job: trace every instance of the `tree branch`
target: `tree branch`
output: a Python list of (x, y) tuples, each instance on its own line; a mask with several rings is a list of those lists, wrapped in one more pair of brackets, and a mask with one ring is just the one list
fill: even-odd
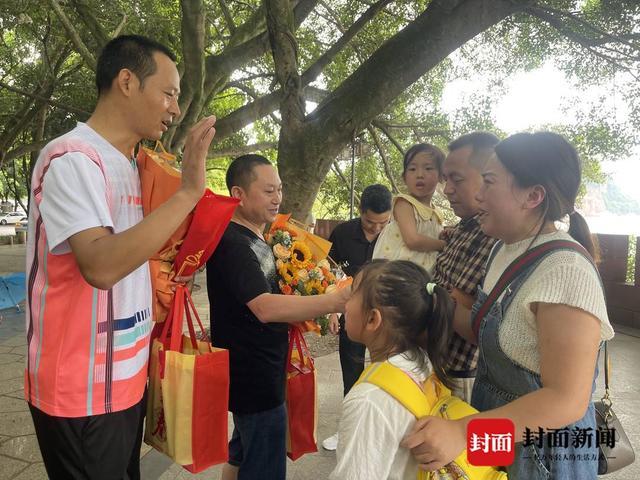
[[(231, 87), (236, 88), (244, 93), (250, 97), (255, 101), (259, 98), (259, 96), (256, 91), (252, 88), (239, 82), (229, 82), (228, 86)], [(282, 125), (280, 121), (273, 113), (270, 113), (269, 116), (273, 122), (278, 125)]]
[[(349, 182), (342, 171), (341, 171), (337, 161), (334, 161), (332, 165), (333, 169), (336, 174), (344, 183), (351, 191), (352, 186), (350, 180)], [(360, 195), (355, 190), (355, 185), (354, 188), (354, 196), (358, 203), (360, 203)]]
[(233, 18), (225, 1), (226, 0), (219, 0), (219, 4), (226, 22), (227, 26), (229, 30), (232, 35), (235, 33), (236, 29), (235, 22), (234, 24)]
[(396, 148), (400, 153), (400, 154), (404, 156), (404, 149), (400, 144), (390, 133), (384, 124), (378, 120), (372, 120), (371, 124), (380, 130), (389, 140)]
[[(219, 54), (206, 57), (205, 62), (205, 74), (203, 98), (208, 100), (225, 88), (231, 74), (239, 68), (267, 51), (269, 47), (268, 37), (264, 27), (264, 20), (263, 9), (254, 12), (251, 18), (237, 29), (226, 48)], [(299, 26), (314, 7), (318, 0), (299, 0), (295, 8), (295, 27)], [(172, 145), (182, 145), (187, 131), (184, 127), (180, 130), (168, 131)], [(201, 113), (202, 107), (194, 108), (193, 114), (197, 116)], [(227, 132), (227, 135), (240, 129), (245, 125), (240, 123), (238, 128)], [(243, 43), (235, 45), (236, 39), (244, 39), (249, 38)], [(234, 118), (245, 118), (244, 111), (239, 113)], [(258, 25), (254, 30), (248, 29), (247, 24)], [(188, 112), (183, 111), (183, 115), (186, 119)], [(228, 122), (235, 127), (238, 123)], [(274, 110), (269, 110), (266, 114)]]
[(311, 86), (305, 86), (303, 95), (305, 100), (314, 102), (318, 104), (331, 93), (327, 90), (326, 90)]
[(346, 29), (343, 25), (339, 16), (335, 10), (323, 0), (319, 0), (319, 4), (327, 11), (331, 18), (323, 17), (327, 20), (333, 23), (343, 35)]
[(126, 14), (123, 14), (123, 17), (121, 21), (111, 35), (112, 38), (114, 38), (120, 35), (120, 34), (127, 22), (128, 18)]
[(209, 150), (207, 158), (212, 159), (212, 158), (235, 157), (254, 152), (277, 148), (277, 142), (260, 142), (258, 143), (252, 144), (244, 146), (232, 147), (217, 149), (212, 148)]
[[(353, 137), (364, 129), (396, 98), (408, 87), (467, 41), (514, 13), (520, 11), (529, 4), (530, 0), (431, 0), (426, 8), (416, 19), (385, 42), (323, 101), (305, 120), (305, 130), (301, 133), (298, 148), (287, 156), (279, 155), (278, 164), (281, 177), (288, 187), (303, 194), (288, 195), (283, 204), (283, 211), (291, 211), (298, 214), (308, 211), (324, 176), (329, 169), (335, 157)], [(305, 183), (301, 185), (301, 177)]]
[(273, 79), (275, 75), (272, 73), (255, 73), (257, 74), (252, 74), (248, 75), (245, 77), (235, 80), (235, 83), (249, 81), (260, 78), (265, 78)]
[[(41, 100), (37, 100), (30, 98), (24, 105), (20, 111), (14, 115), (13, 121), (8, 123), (4, 130), (0, 135), (0, 161), (5, 151), (15, 140), (23, 129), (24, 130), (35, 116), (45, 102)], [(35, 96), (46, 98), (52, 94), (53, 90), (53, 82), (51, 77), (47, 77), (44, 82), (36, 91)]]
[(109, 41), (110, 37), (103, 26), (103, 22), (100, 22), (96, 17), (93, 9), (83, 0), (73, 0), (72, 3), (77, 13), (78, 17), (92, 34), (96, 41), (99, 50)]
[(60, 20), (70, 39), (78, 52), (84, 60), (87, 65), (94, 71), (96, 70), (96, 61), (80, 37), (78, 33), (60, 6), (57, 0), (49, 0), (50, 5)]
[(392, 186), (393, 192), (396, 195), (399, 191), (392, 172), (390, 165), (380, 141), (379, 137), (372, 126), (368, 126), (367, 129), (377, 149), (383, 164), (384, 170), (386, 175)]
[(314, 81), (327, 65), (331, 63), (339, 52), (343, 50), (346, 45), (379, 13), (379, 11), (393, 0), (379, 0), (365, 11), (343, 34), (339, 39), (304, 72), (302, 80), (304, 86)]
[(90, 116), (92, 114), (90, 112), (70, 106), (66, 105), (62, 103), (51, 99), (37, 93), (33, 93), (19, 89), (10, 85), (0, 81), (0, 87), (4, 88), (15, 93), (31, 98), (35, 100), (39, 100), (57, 108), (73, 113), (86, 116)]
[(22, 145), (11, 150), (6, 153), (2, 160), (7, 161), (18, 158), (31, 152), (39, 151), (48, 143), (56, 137), (46, 139), (34, 142), (26, 145)]
[[(218, 138), (224, 138), (241, 129), (256, 120), (276, 110), (278, 107), (282, 90), (278, 89), (236, 110), (218, 121), (216, 125), (217, 135)], [(333, 46), (340, 44), (340, 49), (332, 48), (319, 57), (301, 76), (302, 82), (302, 86), (306, 86), (314, 80), (323, 68), (325, 68), (346, 45), (349, 39), (353, 38), (357, 32), (363, 28), (366, 22), (359, 23), (356, 21)], [(378, 11), (382, 2), (379, 1), (371, 7)], [(369, 19), (373, 18), (373, 12), (367, 11), (370, 14)], [(323, 65), (321, 70), (320, 65)]]
[[(548, 12), (543, 9), (537, 9), (529, 8), (528, 12), (532, 15), (546, 22), (564, 36), (570, 40), (576, 43), (595, 56), (603, 60), (616, 68), (626, 71), (634, 77), (638, 81), (640, 81), (640, 76), (627, 66), (621, 63), (621, 59), (612, 57), (601, 52), (596, 49), (599, 45), (591, 39), (580, 34), (571, 29), (563, 22), (553, 14)], [(616, 51), (617, 54), (627, 55), (623, 53)]]
[[(565, 11), (542, 5), (536, 5), (526, 9), (527, 12), (548, 22), (547, 18), (543, 18), (539, 15), (546, 11), (545, 17), (551, 16), (559, 22), (562, 22), (555, 16), (560, 16), (565, 17), (602, 36), (598, 39), (590, 39), (594, 43), (590, 46), (597, 46), (605, 43), (616, 42), (627, 46), (637, 51), (638, 46), (628, 41), (628, 39), (620, 35), (610, 33), (570, 12)], [(551, 25), (555, 27), (557, 25)]]
[[(228, 45), (220, 54), (207, 57), (205, 61), (206, 69), (205, 93), (207, 97), (215, 87), (222, 88), (230, 74), (241, 66), (268, 51), (269, 43), (264, 21), (264, 11), (261, 6), (246, 23), (239, 27), (230, 40)], [(300, 0), (294, 9), (294, 24), (296, 29), (314, 8), (318, 0)]]

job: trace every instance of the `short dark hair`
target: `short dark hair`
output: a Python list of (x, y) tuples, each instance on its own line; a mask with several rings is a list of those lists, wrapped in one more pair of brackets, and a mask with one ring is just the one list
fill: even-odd
[(403, 178), (409, 165), (409, 164), (418, 153), (424, 152), (431, 156), (439, 173), (442, 173), (442, 166), (445, 156), (441, 149), (434, 145), (426, 143), (420, 143), (409, 148), (405, 154), (403, 160)]
[(176, 56), (168, 47), (156, 41), (140, 35), (121, 35), (108, 42), (102, 50), (98, 59), (96, 71), (96, 84), (99, 96), (104, 93), (109, 91), (114, 80), (122, 69), (128, 69), (136, 75), (142, 88), (145, 79), (156, 72), (157, 66), (153, 54), (158, 51), (176, 62)]
[(381, 184), (372, 184), (365, 188), (362, 193), (360, 203), (360, 211), (364, 213), (369, 210), (377, 214), (384, 213), (391, 210), (392, 195), (389, 189), (385, 186)]
[(260, 165), (272, 165), (270, 161), (262, 155), (254, 154), (247, 154), (236, 158), (232, 161), (226, 173), (226, 185), (230, 194), (233, 186), (238, 186), (246, 190), (256, 178), (254, 171), (255, 166)]
[(500, 139), (493, 133), (484, 131), (476, 131), (462, 135), (455, 139), (448, 145), (448, 149), (450, 152), (467, 146), (471, 146), (473, 151), (488, 149), (492, 149), (499, 143)]
[(479, 171), (483, 170), (494, 151), (495, 146), (501, 141), (495, 134), (484, 131), (476, 131), (461, 136), (451, 142), (448, 146), (449, 153), (462, 148), (467, 147), (471, 147), (471, 153), (468, 158), (468, 163)]

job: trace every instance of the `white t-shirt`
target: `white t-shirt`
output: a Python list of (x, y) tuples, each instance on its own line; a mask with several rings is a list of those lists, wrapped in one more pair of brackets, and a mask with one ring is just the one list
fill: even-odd
[[(418, 466), (410, 451), (400, 447), (400, 443), (416, 422), (416, 418), (397, 400), (377, 386), (367, 383), (362, 383), (353, 387), (343, 401), (343, 411), (339, 427), (339, 438), (337, 450), (337, 465), (329, 478), (333, 480), (358, 480), (362, 479), (391, 480), (415, 480), (417, 474)], [(409, 360), (401, 354), (390, 357), (389, 362), (407, 373), (418, 383), (423, 383), (430, 373), (430, 366), (426, 371), (419, 368), (415, 362)]]
[[(82, 153), (74, 152), (63, 155), (52, 161), (43, 179), (42, 200), (39, 207), (47, 235), (48, 246), (52, 254), (58, 255), (70, 252), (68, 237), (87, 229), (97, 227), (106, 227), (118, 234), (138, 224), (143, 218), (140, 181), (135, 160), (127, 158), (110, 143), (86, 124), (79, 121), (77, 127), (66, 135), (90, 144), (100, 156), (104, 171)], [(135, 316), (146, 317), (150, 323), (151, 299), (151, 287), (148, 263), (145, 263), (113, 286), (114, 319), (123, 319)], [(147, 330), (151, 328), (137, 322), (137, 329)], [(110, 204), (105, 200), (110, 196)]]
[[(540, 373), (540, 364), (537, 327), (535, 316), (530, 306), (536, 302), (568, 305), (588, 312), (600, 321), (601, 340), (609, 340), (615, 334), (608, 318), (604, 294), (599, 278), (592, 264), (582, 255), (572, 250), (562, 250), (550, 254), (542, 260), (517, 292), (513, 298), (499, 329), (499, 343), (504, 352), (518, 364), (536, 373)], [(512, 244), (503, 244), (493, 260), (484, 280), (483, 291), (488, 294), (509, 264), (528, 249), (531, 242), (531, 238)], [(553, 240), (564, 240), (575, 241), (567, 232), (557, 231), (538, 236), (533, 246)]]

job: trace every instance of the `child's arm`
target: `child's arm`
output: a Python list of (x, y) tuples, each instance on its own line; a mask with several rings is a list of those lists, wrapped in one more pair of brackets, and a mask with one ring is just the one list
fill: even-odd
[(440, 251), (446, 244), (444, 241), (418, 233), (416, 220), (414, 214), (414, 208), (410, 203), (400, 197), (395, 203), (393, 211), (394, 218), (397, 223), (404, 242), (410, 250), (425, 252)]

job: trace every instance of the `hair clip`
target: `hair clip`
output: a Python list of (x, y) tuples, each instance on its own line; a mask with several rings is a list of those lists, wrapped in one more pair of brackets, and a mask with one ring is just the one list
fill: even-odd
[(431, 282), (426, 284), (426, 290), (429, 295), (433, 295), (436, 285), (436, 283)]

